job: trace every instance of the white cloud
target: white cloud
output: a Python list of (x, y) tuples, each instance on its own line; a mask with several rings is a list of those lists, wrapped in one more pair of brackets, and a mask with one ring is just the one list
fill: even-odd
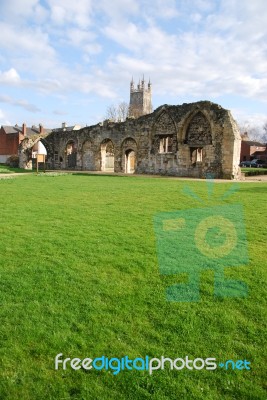
[(18, 30), (10, 24), (1, 22), (0, 25), (1, 36), (0, 37), (0, 45), (1, 49), (7, 51), (10, 58), (19, 61), (25, 59), (27, 64), (28, 70), (36, 70), (36, 62), (39, 70), (42, 70), (42, 65), (45, 66), (49, 65), (53, 67), (56, 57), (56, 50), (50, 45), (48, 34), (38, 27), (25, 27)]
[(12, 125), (10, 121), (7, 118), (4, 112), (0, 109), (0, 126), (3, 125)]
[[(190, 10), (198, 11), (189, 15), (196, 21), (201, 21), (202, 30), (181, 30), (166, 32), (154, 21), (150, 20), (145, 28), (141, 23), (128, 22), (121, 26), (111, 22), (104, 28), (104, 32), (108, 38), (123, 47), (131, 55), (122, 53), (112, 58), (113, 74), (125, 68), (147, 72), (159, 81), (157, 85), (158, 93), (188, 94), (188, 90), (192, 91), (192, 96), (218, 96), (224, 93), (234, 93), (266, 101), (266, 89), (267, 69), (266, 46), (262, 46), (262, 31), (260, 36), (243, 29), (244, 20), (249, 19), (251, 8), (246, 0), (244, 16), (242, 21), (238, 12), (232, 13), (224, 9), (222, 13), (218, 14), (211, 2), (196, 1), (190, 2)], [(240, 39), (240, 28), (246, 35)]]
[(110, 21), (118, 23), (120, 22), (129, 20), (129, 16), (136, 16), (142, 18), (141, 6), (143, 2), (142, 1), (124, 0), (113, 0), (112, 3), (108, 0), (99, 0), (95, 5), (95, 9), (100, 11), (103, 17), (108, 17)]
[(66, 115), (67, 115), (67, 112), (65, 111), (59, 110), (55, 110), (54, 109), (53, 114), (58, 115), (63, 115), (61, 116)]
[[(144, 73), (146, 78), (151, 77), (154, 96), (160, 99), (163, 96), (189, 97), (193, 99), (213, 98), (232, 94), (266, 102), (267, 82), (267, 36), (266, 31), (267, 9), (265, 0), (243, 0), (242, 4), (236, 0), (194, 0), (188, 1), (162, 0), (112, 0), (99, 0), (95, 3), (91, 0), (80, 0), (76, 2), (72, 0), (10, 0), (0, 2), (0, 12), (2, 19), (0, 23), (0, 47), (1, 51), (0, 64), (0, 82), (5, 84), (27, 89), (28, 93), (39, 91), (49, 99), (50, 95), (67, 98), (70, 92), (76, 96), (88, 95), (92, 100), (95, 95), (111, 99), (126, 93), (131, 75), (138, 79)], [(31, 105), (31, 100), (24, 92), (26, 101)], [(20, 104), (24, 109), (29, 105)]]
[(178, 10), (179, 4), (174, 0), (155, 0), (152, 2), (149, 0), (147, 0), (143, 2), (139, 2), (143, 5), (142, 6), (140, 6), (141, 10), (140, 14), (143, 15), (143, 14), (148, 18), (150, 17), (162, 19), (171, 19), (179, 17), (182, 13)]
[(52, 22), (58, 25), (62, 26), (66, 24), (71, 24), (79, 26), (81, 28), (87, 28), (91, 24), (92, 4), (91, 0), (81, 0), (77, 1), (69, 0), (46, 0), (50, 8)]
[(0, 102), (20, 107), (28, 111), (35, 113), (41, 111), (40, 109), (33, 104), (31, 104), (27, 101), (22, 99), (14, 99), (8, 96), (4, 95), (0, 95)]
[(67, 36), (69, 43), (77, 47), (82, 46), (86, 43), (90, 42), (96, 39), (96, 34), (87, 30), (83, 30), (78, 28), (71, 28), (67, 30)]
[(35, 7), (39, 4), (39, 0), (10, 0), (6, 1), (1, 1), (0, 6), (0, 14), (6, 18), (10, 17), (14, 18), (14, 16), (19, 16), (23, 21), (23, 17), (31, 16)]
[(102, 46), (96, 43), (90, 43), (86, 45), (83, 48), (84, 52), (87, 54), (92, 55), (101, 53), (102, 49)]
[(3, 84), (16, 84), (20, 83), (20, 77), (18, 73), (15, 68), (12, 68), (8, 70), (3, 72), (0, 71), (0, 82)]
[(263, 126), (267, 121), (267, 115), (263, 113), (251, 113), (240, 108), (234, 108), (231, 110), (234, 117), (237, 121), (239, 125), (248, 130), (252, 129), (253, 128), (260, 129), (258, 130), (263, 131)]
[(62, 41), (66, 40), (67, 44), (73, 46), (77, 48), (84, 53), (84, 56), (91, 54), (99, 54), (102, 50), (102, 46), (95, 40), (97, 40), (97, 36), (94, 32), (87, 30), (83, 30), (79, 28), (71, 28), (66, 31), (65, 39)]

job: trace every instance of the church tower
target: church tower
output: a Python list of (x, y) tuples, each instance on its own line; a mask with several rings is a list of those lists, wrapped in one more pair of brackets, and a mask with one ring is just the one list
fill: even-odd
[(145, 81), (143, 75), (143, 78), (141, 82), (140, 79), (136, 89), (134, 84), (133, 77), (130, 84), (130, 97), (129, 114), (130, 116), (138, 118), (140, 116), (148, 114), (152, 112), (152, 89), (150, 80), (150, 78), (146, 89)]

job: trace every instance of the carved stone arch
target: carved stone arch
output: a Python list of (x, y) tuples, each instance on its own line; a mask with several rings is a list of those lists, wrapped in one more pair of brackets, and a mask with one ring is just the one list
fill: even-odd
[(101, 158), (101, 171), (112, 172), (114, 172), (114, 145), (111, 139), (107, 138), (102, 141), (100, 146)]
[(69, 151), (68, 152), (70, 153), (77, 152), (77, 141), (76, 143), (75, 139), (70, 138), (70, 140), (69, 138), (65, 144), (65, 152)]
[(43, 144), (47, 151), (47, 159), (51, 158), (52, 160), (53, 156), (53, 151), (51, 146), (49, 142), (44, 138), (41, 138), (36, 141), (39, 141)]
[(91, 140), (87, 139), (83, 142), (81, 150), (81, 154), (82, 170), (95, 170), (95, 155), (93, 149), (93, 144)]
[(155, 122), (153, 127), (153, 131), (154, 135), (161, 134), (170, 134), (175, 135), (177, 131), (175, 123), (173, 119), (165, 108), (160, 112), (160, 113)]
[(182, 143), (188, 144), (190, 146), (198, 147), (200, 146), (211, 145), (213, 140), (212, 125), (209, 114), (205, 110), (201, 110), (198, 106), (186, 119), (182, 127), (181, 137)]
[(124, 139), (121, 145), (122, 150), (127, 151), (125, 150), (132, 149), (136, 151), (137, 149), (137, 145), (136, 140), (130, 137), (128, 137)]
[(49, 142), (44, 138), (39, 136), (33, 140), (32, 138), (28, 137), (22, 140), (19, 146), (19, 164), (21, 168), (30, 169), (32, 169), (33, 165), (32, 163), (34, 158), (36, 157), (38, 146), (38, 141), (42, 143), (46, 150), (46, 162), (48, 167), (50, 168), (53, 157), (53, 151), (51, 146)]
[(74, 139), (70, 139), (66, 142), (65, 147), (64, 155), (65, 157), (65, 164), (66, 168), (73, 169), (71, 168), (76, 168), (77, 162), (77, 143)]
[(176, 125), (173, 119), (165, 108), (163, 109), (157, 118), (155, 122), (152, 130), (151, 145), (151, 154), (164, 153), (175, 153), (177, 150), (177, 132)]
[(86, 151), (87, 150), (91, 150), (92, 146), (92, 141), (90, 139), (86, 139), (82, 144), (82, 152)]
[(123, 140), (121, 147), (122, 159), (122, 171), (126, 173), (134, 173), (136, 169), (137, 159), (137, 144), (134, 138), (129, 137)]

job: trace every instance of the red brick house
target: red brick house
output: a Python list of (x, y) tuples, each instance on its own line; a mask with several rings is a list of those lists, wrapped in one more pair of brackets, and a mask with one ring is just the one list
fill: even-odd
[(20, 128), (18, 125), (12, 126), (1, 126), (0, 133), (0, 163), (5, 163), (8, 158), (12, 155), (17, 155), (19, 146), (22, 140), (26, 137), (30, 137), (32, 136), (50, 132), (52, 130), (45, 130), (40, 123), (39, 127), (32, 126), (31, 128), (27, 128), (25, 122)]
[(263, 160), (267, 162), (267, 145), (259, 142), (255, 141), (246, 140), (247, 135), (242, 138), (241, 146), (240, 161), (249, 161), (255, 159), (259, 159)]

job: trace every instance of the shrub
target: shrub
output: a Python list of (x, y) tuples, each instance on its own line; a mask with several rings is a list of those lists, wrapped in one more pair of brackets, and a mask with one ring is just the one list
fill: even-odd
[(263, 175), (267, 175), (267, 169), (261, 168), (243, 168), (242, 167), (241, 172), (245, 174), (245, 176), (250, 176)]
[(19, 156), (17, 155), (12, 155), (7, 159), (6, 164), (7, 165), (14, 168), (18, 168), (19, 166)]

